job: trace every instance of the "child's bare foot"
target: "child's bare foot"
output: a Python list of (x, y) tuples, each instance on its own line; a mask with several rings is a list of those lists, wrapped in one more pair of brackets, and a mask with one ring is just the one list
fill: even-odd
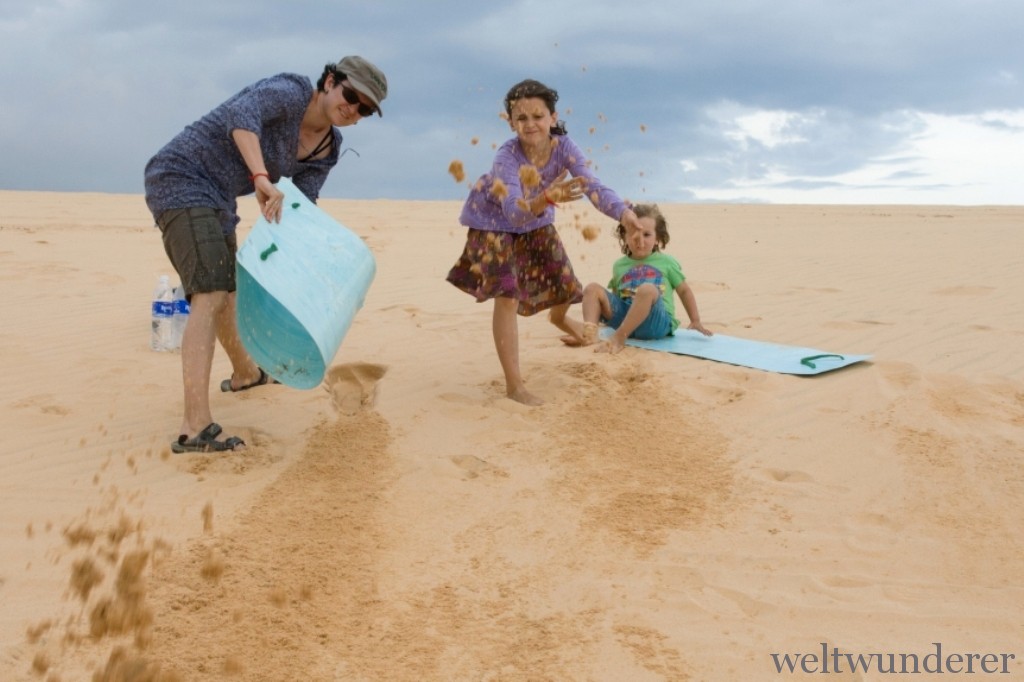
[(528, 406), (539, 406), (545, 404), (542, 399), (526, 390), (525, 386), (519, 386), (517, 389), (509, 388), (507, 391), (507, 397), (515, 401)]
[(595, 349), (595, 352), (601, 353), (616, 354), (623, 350), (625, 346), (624, 340), (620, 339), (617, 335), (613, 335), (599, 344)]
[(573, 334), (560, 337), (561, 341), (569, 346), (575, 347), (579, 347), (591, 345), (596, 342), (598, 335), (598, 324), (587, 322), (581, 324), (573, 320), (566, 320), (567, 324), (572, 330)]
[(585, 322), (583, 325), (582, 340), (583, 338), (583, 345), (590, 345), (596, 342), (598, 335), (598, 324), (590, 322)]

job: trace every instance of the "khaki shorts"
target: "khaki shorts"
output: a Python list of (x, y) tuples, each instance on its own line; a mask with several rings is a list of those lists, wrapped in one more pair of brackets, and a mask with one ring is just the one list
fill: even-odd
[(223, 291), (232, 292), (236, 290), (235, 264), (236, 260), (237, 240), (235, 233), (224, 234), (218, 212), (209, 208), (170, 209), (160, 214), (156, 222), (161, 230), (165, 250), (173, 266), (180, 277), (182, 285), (187, 295)]

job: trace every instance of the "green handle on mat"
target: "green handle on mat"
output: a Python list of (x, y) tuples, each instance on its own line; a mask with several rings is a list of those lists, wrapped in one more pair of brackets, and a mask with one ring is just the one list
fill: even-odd
[(261, 261), (266, 261), (269, 256), (274, 252), (278, 250), (276, 243), (272, 243), (268, 248), (261, 252), (260, 257)]
[(800, 364), (805, 365), (813, 369), (817, 369), (815, 365), (812, 361), (825, 358), (833, 357), (842, 360), (845, 358), (841, 355), (835, 354), (821, 354), (819, 355), (808, 356), (800, 359)]

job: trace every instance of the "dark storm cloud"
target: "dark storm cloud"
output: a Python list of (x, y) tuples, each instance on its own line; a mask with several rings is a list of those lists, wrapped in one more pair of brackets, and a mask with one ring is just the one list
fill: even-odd
[[(797, 0), (770, 2), (546, 2), (480, 3), (192, 1), (159, 6), (124, 0), (64, 0), (60, 2), (0, 2), (0, 86), (5, 94), (0, 114), (0, 143), (5, 153), (0, 188), (140, 192), (142, 165), (173, 133), (254, 79), (282, 71), (295, 71), (316, 79), (325, 62), (352, 53), (363, 54), (383, 67), (392, 86), (383, 117), (344, 130), (346, 144), (360, 153), (346, 156), (325, 187), (326, 196), (455, 199), (466, 194), (445, 172), (449, 161), (460, 157), (473, 177), (487, 169), (494, 144), (509, 137), (508, 125), (498, 118), (505, 89), (523, 77), (536, 77), (558, 88), (572, 135), (592, 152), (602, 178), (626, 195), (681, 201), (701, 194), (693, 189), (769, 178), (781, 172), (809, 186), (827, 186), (832, 176), (899, 156), (923, 125), (915, 112), (961, 115), (1021, 107), (1024, 57), (1016, 44), (1024, 13), (1017, 0), (811, 3)], [(738, 137), (733, 115), (767, 110), (793, 113), (790, 143), (773, 145)], [(1012, 134), (1019, 126), (1007, 118), (979, 122)]]

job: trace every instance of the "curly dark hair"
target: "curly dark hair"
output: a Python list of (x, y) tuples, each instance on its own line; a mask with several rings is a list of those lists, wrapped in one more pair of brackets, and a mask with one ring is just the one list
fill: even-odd
[(332, 75), (334, 76), (334, 84), (337, 85), (342, 83), (342, 81), (346, 79), (346, 74), (338, 70), (336, 64), (330, 63), (325, 65), (324, 70), (317, 83), (317, 88), (319, 91), (326, 92), (324, 88), (327, 76)]
[[(515, 101), (526, 98), (538, 98), (543, 100), (551, 114), (556, 111), (555, 106), (559, 97), (558, 92), (538, 81), (531, 79), (526, 79), (515, 85), (509, 90), (504, 100), (506, 116), (511, 117), (511, 110)], [(566, 129), (563, 121), (559, 120), (551, 129), (551, 135), (566, 135)]]
[[(649, 217), (654, 219), (655, 223), (656, 244), (653, 251), (658, 252), (666, 246), (670, 239), (665, 218), (657, 204), (638, 204), (631, 207), (638, 218)], [(626, 240), (626, 228), (620, 222), (616, 228), (616, 233), (623, 254), (631, 255)]]

